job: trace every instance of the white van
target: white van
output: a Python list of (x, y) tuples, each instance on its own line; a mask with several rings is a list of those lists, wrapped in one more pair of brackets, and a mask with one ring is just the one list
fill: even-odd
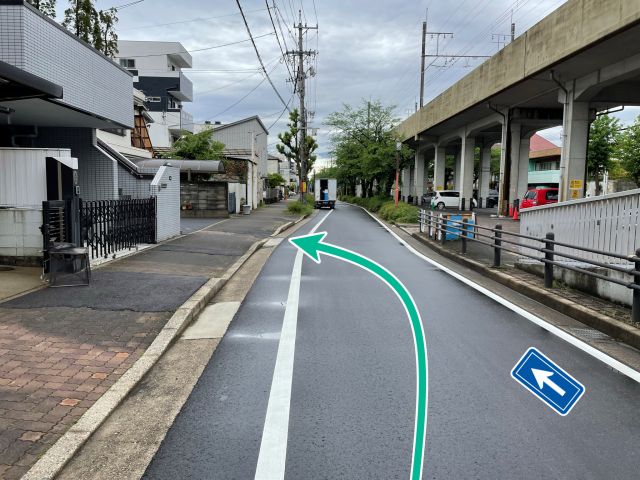
[[(435, 192), (435, 196), (432, 197), (431, 202), (431, 206), (439, 210), (442, 210), (446, 208), (459, 208), (460, 198), (460, 192), (453, 190), (443, 190)], [(473, 199), (473, 206), (476, 207), (477, 203), (475, 199)]]
[(337, 197), (337, 180), (329, 178), (315, 178), (314, 191), (315, 207), (316, 209), (326, 207), (331, 209), (335, 209), (335, 204)]

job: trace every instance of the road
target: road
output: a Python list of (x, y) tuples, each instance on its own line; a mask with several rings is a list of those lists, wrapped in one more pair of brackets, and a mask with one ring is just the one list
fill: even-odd
[[(400, 301), (384, 283), (365, 271), (334, 258), (323, 257), (321, 265), (304, 258), (297, 309), (292, 313), (291, 287), (297, 248), (283, 241), (269, 259), (144, 476), (150, 479), (254, 479), (259, 456), (263, 465), (259, 478), (279, 478), (277, 459), (283, 458), (286, 479), (408, 479), (411, 467), (416, 397), (415, 349), (409, 321)], [(341, 204), (330, 216), (323, 212), (296, 234), (306, 234), (324, 217), (320, 230), (329, 232), (325, 240), (369, 257), (392, 271), (411, 292), (421, 312), (428, 348), (428, 417), (423, 479), (636, 479), (640, 446), (640, 384), (414, 255), (408, 248), (359, 208)], [(514, 380), (509, 373), (526, 350), (533, 345), (586, 386), (586, 393), (567, 416), (560, 416)], [(281, 337), (292, 336), (291, 321), (295, 343), (290, 394), (272, 398), (267, 430), (265, 424)], [(277, 368), (278, 383), (288, 369)]]

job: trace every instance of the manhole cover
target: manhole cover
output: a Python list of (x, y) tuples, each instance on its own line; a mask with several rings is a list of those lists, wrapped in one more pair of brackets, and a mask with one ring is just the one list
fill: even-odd
[(570, 333), (583, 338), (593, 340), (605, 340), (609, 338), (609, 336), (597, 330), (588, 328), (569, 328)]
[(14, 267), (6, 266), (0, 266), (0, 272), (6, 271), (10, 271), (14, 270)]

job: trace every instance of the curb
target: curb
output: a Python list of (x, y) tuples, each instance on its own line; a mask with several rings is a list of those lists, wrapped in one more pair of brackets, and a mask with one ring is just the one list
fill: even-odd
[(640, 349), (640, 330), (612, 317), (599, 313), (575, 303), (543, 288), (520, 282), (516, 279), (506, 274), (472, 259), (460, 256), (427, 240), (417, 233), (410, 233), (403, 229), (402, 231), (437, 253), (457, 263), (473, 270), (493, 280), (576, 320), (613, 337), (633, 347)]
[(126, 397), (130, 392), (144, 377), (158, 361), (189, 324), (248, 259), (271, 238), (303, 220), (307, 216), (302, 216), (295, 221), (289, 222), (279, 227), (270, 237), (254, 242), (244, 254), (219, 278), (211, 278), (177, 309), (151, 344), (131, 368), (101, 397), (80, 418), (30, 469), (21, 480), (49, 480), (55, 477)]

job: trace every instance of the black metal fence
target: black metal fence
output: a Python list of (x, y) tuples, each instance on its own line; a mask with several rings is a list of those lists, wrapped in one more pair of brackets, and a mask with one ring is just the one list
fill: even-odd
[(92, 258), (104, 257), (123, 249), (132, 248), (139, 244), (148, 243), (155, 243), (156, 235), (156, 197), (145, 199), (111, 200), (95, 201), (80, 201), (80, 219), (83, 241), (89, 249)]
[[(625, 255), (588, 248), (556, 241), (553, 232), (546, 233), (545, 238), (541, 238), (504, 231), (499, 223), (493, 228), (470, 224), (466, 218), (461, 221), (448, 219), (427, 210), (421, 210), (419, 215), (420, 231), (435, 240), (445, 242), (446, 234), (454, 235), (461, 240), (460, 247), (463, 254), (467, 254), (467, 242), (472, 241), (494, 248), (493, 267), (501, 267), (501, 255), (503, 251), (535, 260), (544, 264), (544, 288), (553, 288), (554, 267), (570, 270), (631, 289), (633, 293), (632, 310), (632, 321), (640, 324), (640, 249), (636, 250), (635, 255)], [(597, 254), (628, 262), (628, 265), (607, 263), (585, 258), (557, 249), (556, 247)], [(581, 268), (578, 264), (585, 264), (628, 275), (628, 280), (613, 277)], [(573, 261), (574, 266), (567, 262), (558, 261), (556, 256)], [(526, 240), (526, 244), (518, 240)], [(514, 247), (520, 248), (517, 252)]]

